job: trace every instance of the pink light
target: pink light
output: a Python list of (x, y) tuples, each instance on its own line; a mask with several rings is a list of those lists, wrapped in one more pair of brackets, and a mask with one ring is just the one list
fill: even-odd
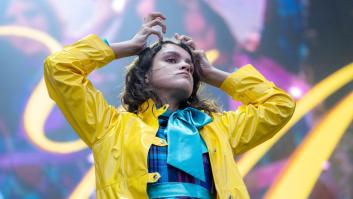
[(302, 89), (298, 88), (300, 87), (293, 86), (289, 88), (289, 92), (293, 97), (297, 99), (301, 97), (303, 93)]
[(325, 161), (322, 166), (322, 168), (325, 172), (326, 171), (330, 169), (330, 162), (329, 161)]
[(125, 0), (113, 0), (112, 2), (112, 6), (113, 10), (117, 13), (122, 13), (123, 9), (125, 8), (126, 2)]

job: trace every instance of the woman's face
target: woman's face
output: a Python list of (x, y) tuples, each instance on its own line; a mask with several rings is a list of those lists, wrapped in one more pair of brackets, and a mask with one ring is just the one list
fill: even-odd
[(184, 100), (190, 97), (192, 93), (193, 89), (193, 78), (194, 66), (192, 62), (191, 55), (187, 51), (180, 47), (174, 44), (165, 44), (160, 51), (156, 54), (154, 58), (152, 67), (147, 78), (148, 83), (153, 87), (158, 95), (165, 96), (173, 97), (179, 100)]

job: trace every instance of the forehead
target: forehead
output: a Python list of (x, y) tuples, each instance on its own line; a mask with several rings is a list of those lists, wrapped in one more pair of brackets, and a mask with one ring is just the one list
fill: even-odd
[(186, 59), (191, 59), (191, 56), (186, 50), (179, 46), (174, 44), (167, 44), (163, 45), (162, 49), (157, 53), (156, 57), (159, 56), (163, 57), (165, 56), (172, 55), (176, 55)]

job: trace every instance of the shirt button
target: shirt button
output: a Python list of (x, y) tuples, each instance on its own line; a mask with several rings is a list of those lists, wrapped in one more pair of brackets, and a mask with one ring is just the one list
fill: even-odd
[(216, 153), (218, 151), (215, 149), (213, 149), (213, 153)]
[(228, 199), (233, 199), (233, 196), (231, 195), (229, 195)]
[(165, 140), (161, 139), (160, 138), (160, 143), (163, 144), (167, 143), (166, 142)]
[(158, 175), (156, 174), (154, 174), (153, 179), (156, 180), (158, 179)]

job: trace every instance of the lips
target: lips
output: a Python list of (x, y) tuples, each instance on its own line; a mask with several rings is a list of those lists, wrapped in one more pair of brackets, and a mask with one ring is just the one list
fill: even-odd
[(181, 75), (185, 77), (190, 78), (190, 74), (187, 72), (180, 72), (182, 73), (177, 73), (177, 75)]

